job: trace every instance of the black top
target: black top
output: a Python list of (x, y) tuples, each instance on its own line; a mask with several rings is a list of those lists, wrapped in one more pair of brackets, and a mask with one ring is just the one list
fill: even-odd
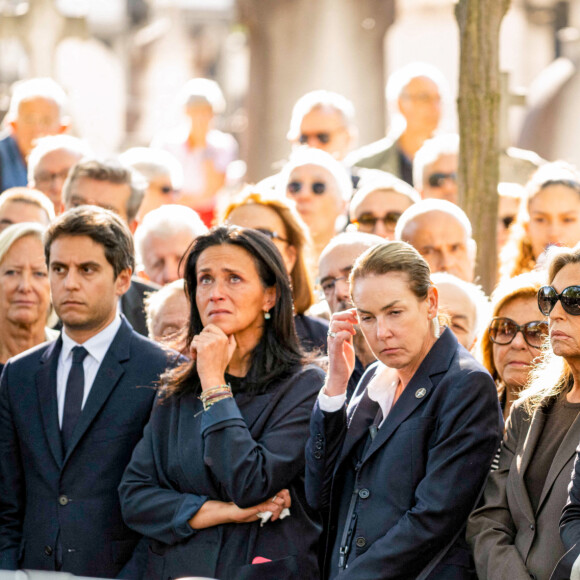
[[(228, 580), (282, 578), (318, 579), (319, 575), (316, 552), (320, 528), (318, 514), (307, 506), (304, 496), (304, 449), (311, 410), (324, 378), (322, 370), (312, 365), (300, 370), (263, 394), (253, 395), (244, 391), (244, 379), (228, 376), (235, 397), (219, 401), (204, 412), (200, 400), (192, 395), (173, 397), (155, 406), (142, 440), (137, 446), (119, 489), (124, 518), (129, 526), (152, 539), (145, 580), (201, 576)], [(283, 520), (267, 523), (225, 524), (194, 531), (187, 523), (207, 499), (230, 501), (243, 508), (257, 505), (285, 488), (289, 489), (292, 498), (291, 515)], [(251, 565), (255, 557), (267, 558), (271, 563)]]

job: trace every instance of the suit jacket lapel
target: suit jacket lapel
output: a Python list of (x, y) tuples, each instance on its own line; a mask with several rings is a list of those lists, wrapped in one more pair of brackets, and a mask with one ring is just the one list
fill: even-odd
[(545, 421), (545, 415), (541, 407), (534, 412), (529, 429), (522, 448), (521, 460), (517, 470), (518, 476), (514, 483), (519, 487), (515, 494), (519, 501), (522, 512), (531, 520), (535, 519), (535, 515), (530, 501), (524, 478), (526, 470), (534, 453), (537, 444), (542, 432)]
[(62, 464), (63, 458), (62, 442), (58, 417), (57, 386), (57, 371), (58, 361), (62, 346), (62, 341), (59, 336), (57, 340), (49, 345), (43, 354), (40, 360), (41, 365), (36, 375), (36, 383), (43, 423), (49, 446), (53, 456), (59, 466)]
[(566, 434), (555, 455), (553, 460), (543, 487), (542, 492), (538, 506), (538, 512), (542, 507), (543, 503), (549, 493), (554, 482), (562, 470), (565, 466), (575, 454), (580, 438), (580, 415), (577, 416), (572, 425)]
[(373, 422), (377, 414), (379, 407), (378, 403), (370, 399), (365, 388), (358, 403), (349, 418), (350, 423), (346, 433), (341, 452), (340, 459), (337, 466), (349, 455), (353, 448), (361, 438), (366, 437), (369, 433), (368, 429)]
[(457, 349), (457, 339), (447, 327), (429, 352), (389, 413), (362, 461), (365, 462), (383, 445), (385, 444), (402, 422), (408, 418), (415, 410), (427, 400), (434, 387), (431, 377), (446, 372)]
[(121, 363), (129, 359), (132, 330), (124, 318), (122, 323), (100, 366), (78, 422), (73, 432), (72, 438), (65, 459), (65, 463), (107, 400), (125, 371)]

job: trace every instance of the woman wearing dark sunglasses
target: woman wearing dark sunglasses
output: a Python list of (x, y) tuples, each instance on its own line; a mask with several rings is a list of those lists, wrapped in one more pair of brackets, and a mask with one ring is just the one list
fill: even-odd
[[(279, 176), (278, 189), (279, 194), (295, 201), (298, 212), (308, 227), (313, 244), (313, 259), (311, 272), (313, 280), (317, 278), (317, 265), (320, 254), (336, 233), (346, 225), (346, 204), (352, 196), (352, 181), (344, 166), (330, 155), (322, 150), (311, 148), (301, 148), (294, 152)], [(340, 217), (344, 220), (341, 226), (338, 222)]]
[(580, 246), (574, 249), (556, 248), (549, 255), (549, 286), (542, 287), (538, 293), (538, 305), (542, 314), (549, 317), (550, 338), (543, 353), (542, 362), (532, 371), (529, 386), (512, 408), (501, 448), (498, 468), (490, 473), (484, 493), (483, 506), (472, 513), (468, 524), (467, 538), (472, 547), (479, 578), (491, 580), (549, 579), (556, 564), (569, 546), (562, 543), (558, 534), (559, 519), (568, 495), (567, 490), (580, 434), (580, 300)]
[(480, 340), (482, 362), (495, 380), (498, 389), (498, 393), (505, 420), (509, 415), (512, 405), (527, 382), (534, 360), (539, 357), (541, 345), (547, 334), (548, 326), (545, 318), (538, 309), (537, 294), (543, 282), (541, 274), (533, 272), (521, 275), (503, 282), (497, 287), (491, 297), (491, 319)]

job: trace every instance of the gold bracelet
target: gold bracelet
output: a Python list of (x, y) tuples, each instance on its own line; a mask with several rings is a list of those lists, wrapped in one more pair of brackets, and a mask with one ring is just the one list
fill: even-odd
[(199, 397), (202, 402), (206, 400), (213, 394), (219, 391), (225, 391), (231, 393), (231, 387), (228, 383), (223, 385), (218, 385), (214, 387), (207, 389), (200, 394)]
[(207, 411), (211, 406), (220, 401), (223, 400), (227, 399), (232, 398), (232, 394), (228, 394), (218, 397), (215, 398), (210, 401), (201, 402), (203, 403), (204, 411)]

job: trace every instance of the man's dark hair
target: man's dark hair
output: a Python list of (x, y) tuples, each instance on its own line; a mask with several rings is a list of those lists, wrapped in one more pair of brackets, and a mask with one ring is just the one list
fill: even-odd
[(112, 211), (93, 206), (82, 206), (66, 211), (55, 219), (48, 228), (44, 236), (45, 255), (48, 266), (50, 262), (50, 251), (52, 243), (57, 239), (64, 236), (85, 236), (90, 238), (95, 242), (103, 246), (106, 259), (113, 267), (115, 279), (123, 270), (130, 268), (133, 272), (135, 268), (134, 247), (132, 235), (126, 223)]
[[(276, 303), (270, 311), (271, 319), (264, 324), (264, 330), (261, 339), (253, 351), (250, 369), (245, 379), (244, 389), (249, 393), (254, 394), (266, 392), (270, 388), (275, 388), (279, 381), (292, 374), (306, 359), (301, 350), (294, 326), (292, 293), (289, 278), (279, 252), (271, 240), (262, 233), (252, 229), (229, 226), (215, 227), (208, 233), (196, 238), (183, 258), (184, 268), (185, 289), (190, 308), (190, 317), (187, 332), (187, 345), (191, 344), (192, 339), (204, 329), (196, 302), (197, 284), (197, 263), (201, 254), (210, 247), (228, 245), (242, 248), (253, 258), (259, 277), (264, 288), (276, 287)], [(189, 363), (166, 374), (165, 396), (180, 396), (186, 393), (197, 393), (200, 389), (200, 383), (195, 363)]]
[(135, 170), (128, 166), (123, 165), (118, 161), (114, 159), (105, 161), (94, 159), (87, 159), (79, 162), (72, 167), (62, 189), (62, 198), (66, 207), (72, 195), (73, 184), (80, 179), (85, 178), (120, 185), (129, 185), (131, 193), (127, 203), (126, 211), (129, 224), (135, 219), (144, 197), (147, 186), (147, 182), (143, 176)]

